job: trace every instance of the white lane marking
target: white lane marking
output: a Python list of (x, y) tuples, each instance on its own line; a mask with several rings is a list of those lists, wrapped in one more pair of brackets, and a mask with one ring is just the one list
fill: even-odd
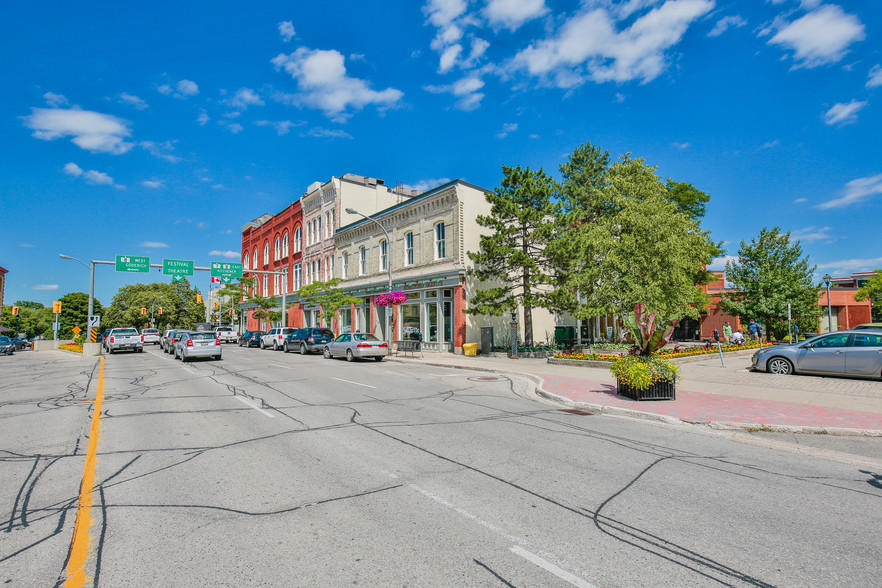
[(344, 382), (369, 388), (376, 389), (377, 387), (357, 382), (355, 382), (335, 377), (331, 379), (333, 379)]
[(163, 352), (161, 354), (153, 351), (147, 351), (145, 352), (158, 357), (160, 357), (166, 360), (172, 360), (172, 358), (168, 356), (169, 355)]
[(295, 369), (291, 366), (280, 365), (278, 364), (268, 363), (267, 365), (281, 368), (288, 369)]
[(530, 552), (517, 545), (510, 547), (513, 552), (569, 583), (580, 588), (596, 588), (596, 586)]
[(259, 407), (247, 399), (241, 396), (234, 396), (234, 397), (248, 406), (253, 409), (254, 409), (271, 418), (275, 417), (273, 414)]
[[(515, 544), (510, 550), (566, 581), (581, 588), (597, 588), (592, 584), (583, 580), (579, 577)], [(485, 527), (493, 532), (514, 543), (529, 544), (525, 539), (510, 534), (490, 522), (485, 521), (438, 496), (413, 484), (408, 484), (409, 487)], [(543, 554), (549, 557), (554, 557), (550, 554)]]

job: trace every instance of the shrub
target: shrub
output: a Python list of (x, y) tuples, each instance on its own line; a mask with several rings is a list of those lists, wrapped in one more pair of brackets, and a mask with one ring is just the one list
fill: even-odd
[(617, 380), (636, 390), (646, 390), (654, 384), (661, 381), (675, 381), (680, 370), (676, 365), (654, 354), (650, 355), (641, 355), (633, 354), (617, 358), (610, 366), (610, 370)]

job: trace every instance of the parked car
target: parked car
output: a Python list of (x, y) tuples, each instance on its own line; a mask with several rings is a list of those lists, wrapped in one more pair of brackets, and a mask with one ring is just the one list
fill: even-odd
[(109, 334), (111, 330), (112, 329), (105, 329), (104, 331), (97, 336), (97, 342), (101, 343), (103, 344)]
[(168, 336), (166, 340), (164, 349), (167, 354), (174, 354), (175, 346), (181, 335), (188, 331), (180, 329), (176, 329), (168, 332)]
[(166, 348), (169, 338), (170, 334), (176, 330), (174, 329), (168, 329), (163, 332), (160, 338), (159, 346), (163, 352), (166, 352)]
[(222, 357), (222, 347), (220, 342), (213, 331), (185, 331), (178, 333), (179, 336), (175, 344), (174, 351), (175, 359), (180, 358), (183, 362), (187, 362), (195, 358), (202, 357), (210, 357), (220, 360)]
[(882, 323), (866, 323), (855, 326), (852, 330), (875, 330), (882, 331)]
[(145, 328), (141, 330), (142, 339), (144, 344), (151, 344), (158, 345), (160, 341), (161, 337), (161, 332), (157, 329), (149, 328)]
[(247, 331), (239, 337), (238, 341), (238, 345), (240, 346), (250, 347), (255, 346), (259, 347), (260, 345), (261, 338), (265, 332), (258, 330), (253, 331)]
[(231, 327), (227, 326), (218, 326), (215, 331), (217, 336), (221, 343), (235, 343), (239, 340), (239, 336), (237, 332)]
[(109, 354), (122, 350), (131, 350), (136, 353), (143, 352), (143, 336), (134, 328), (116, 328), (111, 330), (104, 344)]
[(13, 339), (14, 345), (16, 350), (22, 350), (26, 348), (30, 349), (31, 344), (26, 338), (20, 337), (14, 337)]
[(9, 355), (14, 354), (15, 348), (14, 341), (10, 337), (6, 336), (0, 336), (0, 354)]
[(298, 351), (303, 355), (309, 353), (323, 350), (324, 345), (328, 343), (334, 339), (334, 333), (330, 329), (310, 327), (295, 330), (284, 339), (283, 349), (285, 353), (292, 351)]
[(295, 330), (293, 327), (278, 327), (271, 329), (261, 336), (260, 343), (260, 348), (262, 349), (271, 348), (276, 351), (283, 348), (285, 338)]
[(859, 377), (882, 378), (882, 332), (875, 332), (867, 330), (850, 330), (821, 335), (807, 340), (799, 344), (767, 347), (755, 352), (752, 358), (752, 365), (754, 369), (775, 374), (787, 374), (798, 373), (824, 375), (839, 375)]
[(390, 353), (387, 343), (378, 339), (373, 334), (356, 332), (342, 334), (324, 346), (323, 350), (324, 358), (329, 359), (336, 357), (345, 357), (348, 361), (352, 361), (356, 358), (372, 358), (376, 361), (381, 361)]

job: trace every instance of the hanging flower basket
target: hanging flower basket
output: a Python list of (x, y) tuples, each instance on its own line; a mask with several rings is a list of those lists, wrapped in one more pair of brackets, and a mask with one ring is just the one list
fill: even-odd
[(407, 296), (401, 291), (392, 292), (383, 294), (376, 296), (374, 301), (376, 306), (389, 306), (406, 302)]

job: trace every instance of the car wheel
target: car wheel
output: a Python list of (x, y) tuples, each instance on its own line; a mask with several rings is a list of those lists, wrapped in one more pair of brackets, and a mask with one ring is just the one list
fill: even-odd
[(301, 343), (300, 348), (300, 354), (303, 355), (307, 355), (308, 353), (308, 351), (306, 345), (303, 343)]
[(331, 353), (329, 347), (326, 346), (323, 351), (323, 357), (326, 359), (330, 359), (332, 358)]
[(273, 351), (278, 351), (279, 349), (278, 345), (276, 341), (273, 341), (273, 347), (272, 345)]
[(190, 361), (190, 358), (186, 355), (184, 350), (182, 350), (181, 355), (181, 361), (185, 363)]
[(217, 355), (213, 357), (215, 358), (213, 359), (219, 360), (223, 359), (221, 355)]
[(349, 363), (350, 362), (354, 361), (354, 357), (352, 353), (351, 349), (347, 349), (346, 355), (346, 359)]
[(108, 348), (108, 353), (111, 354), (115, 353), (114, 352), (113, 348), (111, 347)]
[(793, 365), (789, 360), (781, 357), (775, 357), (768, 361), (767, 368), (768, 372), (773, 374), (784, 375), (792, 374), (794, 370)]
[(382, 356), (375, 356), (374, 359), (376, 362), (380, 362), (385, 358)]
[(284, 353), (289, 353), (289, 346), (287, 342), (285, 342), (283, 348)]
[(265, 349), (265, 345), (262, 339), (259, 343), (259, 348), (261, 349)]

